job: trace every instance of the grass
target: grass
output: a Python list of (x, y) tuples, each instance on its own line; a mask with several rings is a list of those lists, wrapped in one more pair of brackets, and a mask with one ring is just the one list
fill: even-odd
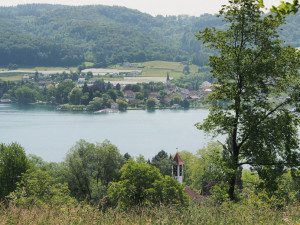
[(4, 81), (18, 81), (22, 80), (22, 78), (24, 74), (22, 73), (5, 73), (1, 74), (0, 72), (0, 79)]
[[(142, 75), (138, 76), (141, 77), (167, 77), (167, 73), (169, 72), (169, 76), (174, 78), (175, 79), (179, 78), (179, 77), (183, 76), (183, 69), (185, 65), (179, 62), (158, 61), (147, 61), (149, 62), (137, 63), (133, 64), (136, 65), (138, 70), (142, 70)], [(198, 67), (195, 65), (190, 65), (189, 68), (190, 68), (190, 72), (193, 73), (198, 72)], [(115, 66), (111, 68), (120, 69), (130, 69), (128, 68)], [(130, 68), (132, 69), (134, 69), (135, 68)]]
[(64, 71), (68, 70), (73, 71), (77, 71), (77, 67), (72, 67), (68, 68), (64, 67), (25, 67), (23, 68), (18, 68), (18, 70), (27, 70), (42, 71), (53, 71), (60, 70)]
[(0, 225), (9, 224), (99, 224), (300, 224), (300, 205), (295, 205), (279, 210), (271, 209), (267, 207), (256, 207), (253, 205), (237, 204), (213, 205), (204, 203), (201, 206), (193, 204), (186, 208), (178, 208), (174, 206), (147, 207), (139, 208), (137, 207), (127, 211), (121, 211), (110, 208), (104, 212), (98, 210), (98, 208), (85, 205), (85, 206), (70, 207), (66, 206), (50, 206), (46, 204), (41, 207), (34, 206), (29, 208), (11, 205), (7, 208), (0, 206)]
[[(141, 63), (137, 64), (138, 67), (142, 67), (143, 72), (141, 76), (146, 77), (167, 77), (167, 73), (169, 72), (169, 76), (174, 78), (175, 79), (179, 78), (179, 77), (183, 76), (183, 69), (185, 65), (179, 62), (156, 61), (148, 61), (150, 62)], [(190, 73), (197, 72), (197, 66), (193, 65), (190, 65)]]
[[(142, 63), (136, 63), (137, 68), (126, 68), (117, 66), (113, 66), (110, 68), (119, 69), (135, 69), (142, 70), (142, 74), (137, 77), (167, 77), (167, 73), (169, 73), (169, 76), (175, 79), (179, 78), (179, 77), (183, 76), (183, 69), (185, 65), (179, 62), (157, 61), (149, 61)], [(18, 68), (19, 71), (62, 71), (68, 70), (73, 71), (77, 71), (77, 67), (72, 67), (68, 68), (62, 67), (25, 67), (23, 68)], [(21, 80), (23, 74), (14, 74), (16, 73), (11, 74), (7, 73), (8, 74), (0, 74), (0, 79), (7, 81), (12, 81)], [(195, 73), (198, 71), (198, 67), (194, 65), (189, 66), (191, 73)], [(102, 77), (108, 80), (123, 80), (123, 78), (112, 78)], [(91, 66), (94, 64), (89, 62), (85, 62), (86, 66)], [(7, 70), (7, 68), (0, 68), (0, 70)]]
[(94, 64), (95, 63), (89, 62), (84, 62), (85, 66), (88, 67), (92, 67)]

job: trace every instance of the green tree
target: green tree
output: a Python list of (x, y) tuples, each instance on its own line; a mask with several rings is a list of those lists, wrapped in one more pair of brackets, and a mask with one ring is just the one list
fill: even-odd
[(109, 90), (105, 93), (108, 94), (113, 101), (116, 101), (117, 97), (117, 91), (112, 89)]
[(191, 72), (190, 71), (189, 65), (186, 65), (183, 69), (183, 73), (186, 75), (187, 75)]
[(16, 101), (19, 103), (24, 104), (33, 103), (35, 102), (37, 97), (37, 91), (29, 87), (25, 86), (21, 86), (16, 89), (14, 93), (16, 98)]
[(165, 103), (165, 98), (167, 95), (167, 94), (164, 90), (160, 90), (158, 96), (159, 101), (160, 99), (160, 104), (164, 105)]
[(73, 82), (62, 82), (57, 86), (55, 95), (56, 99), (56, 102), (60, 104), (64, 104), (68, 103), (69, 99), (68, 98), (69, 94), (71, 91), (75, 86)]
[(90, 104), (89, 103), (89, 93), (87, 92), (82, 95), (80, 100), (81, 104), (86, 105)]
[(56, 91), (55, 87), (51, 84), (47, 86), (46, 89), (46, 98), (47, 102), (51, 104), (55, 104), (56, 102), (56, 100), (55, 95)]
[[(297, 128), (299, 121), (299, 116), (296, 112), (299, 108), (299, 77), (297, 69), (299, 65), (299, 52), (288, 46), (282, 48), (282, 43), (278, 38), (278, 27), (285, 21), (279, 17), (263, 17), (259, 4), (254, 0), (236, 0), (230, 2), (230, 6), (223, 6), (220, 15), (224, 16), (224, 21), (231, 24), (225, 32), (207, 28), (196, 37), (220, 54), (210, 57), (210, 65), (212, 69), (212, 76), (216, 80), (214, 92), (207, 98), (207, 102), (212, 103), (209, 116), (202, 124), (198, 123), (197, 127), (207, 132), (227, 135), (228, 139), (223, 149), (228, 168), (229, 195), (230, 199), (234, 200), (234, 191), (240, 166), (247, 164), (254, 168), (259, 168), (264, 171), (285, 166), (296, 170), (300, 166), (299, 143)], [(273, 97), (282, 95), (283, 92), (290, 96), (279, 102)], [(221, 102), (224, 104), (216, 104)]]
[(226, 168), (224, 168), (224, 163), (222, 159), (222, 145), (216, 142), (210, 142), (205, 148), (199, 149), (197, 153), (197, 157), (194, 161), (194, 166), (193, 164), (191, 175), (191, 179), (193, 183), (193, 186), (200, 190), (204, 194), (208, 194), (211, 187), (217, 183), (225, 180), (227, 176), (223, 173)]
[(189, 101), (186, 99), (185, 98), (182, 102), (181, 106), (185, 108), (186, 109), (188, 109), (190, 105)]
[(128, 103), (126, 101), (119, 99), (118, 98), (117, 102), (119, 106), (119, 110), (126, 110), (128, 106)]
[(21, 175), (27, 171), (30, 167), (30, 165), (24, 150), (19, 144), (15, 143), (10, 144), (6, 145), (2, 143), (1, 145), (0, 143), (0, 199), (4, 199), (9, 193), (15, 190), (17, 184), (21, 179)]
[[(281, 3), (280, 5), (276, 7), (277, 6), (272, 6), (271, 11), (275, 13), (280, 17), (284, 15), (288, 15), (297, 13), (300, 7), (299, 0), (293, 0), (293, 2), (292, 3), (288, 2), (281, 1)], [(260, 0), (260, 5), (263, 6), (264, 6), (264, 1), (262, 0)]]
[(161, 174), (165, 176), (166, 175), (167, 175), (171, 176), (173, 161), (173, 159), (169, 156), (168, 155), (164, 150), (161, 150), (158, 154), (153, 157), (151, 161), (151, 164), (160, 170)]
[(82, 89), (77, 87), (74, 87), (71, 91), (68, 96), (69, 102), (73, 105), (80, 105), (81, 101), (81, 98), (83, 94), (82, 91)]
[(182, 101), (182, 97), (180, 95), (176, 94), (174, 95), (173, 95), (170, 101), (171, 105), (176, 104), (177, 104), (181, 105), (183, 100)]
[(25, 173), (22, 177), (21, 182), (17, 183), (17, 187), (15, 191), (11, 193), (8, 197), (10, 199), (17, 205), (21, 205), (30, 206), (34, 205), (37, 206), (44, 206), (45, 202), (47, 204), (56, 205), (75, 204), (76, 200), (70, 197), (70, 192), (68, 188), (67, 184), (56, 183), (53, 178), (46, 171), (38, 170), (29, 171)]
[(135, 94), (135, 98), (141, 100), (145, 99), (144, 98), (144, 96), (143, 92), (138, 92)]
[(103, 99), (98, 97), (94, 97), (96, 98), (93, 98), (93, 100), (89, 102), (88, 109), (91, 110), (95, 111), (101, 109), (103, 109), (104, 108)]
[(36, 71), (34, 75), (34, 80), (37, 81), (38, 81), (39, 75), (40, 74)]
[(146, 108), (149, 109), (154, 109), (155, 107), (155, 103), (156, 105), (155, 100), (154, 98), (149, 98), (148, 100), (147, 98), (146, 104)]
[(109, 182), (117, 180), (119, 176), (119, 171), (122, 166), (124, 162), (124, 158), (119, 152), (116, 146), (112, 145), (109, 141), (103, 141), (105, 142), (95, 144), (87, 142), (84, 140), (79, 140), (71, 149), (66, 158), (66, 164), (69, 171), (66, 178), (68, 182), (72, 195), (76, 197), (79, 200), (83, 200), (87, 199), (89, 201), (94, 202), (100, 199), (106, 192), (106, 187)]
[(119, 208), (124, 208), (151, 203), (157, 204), (161, 203), (166, 204), (175, 202), (181, 204), (187, 203), (187, 198), (183, 191), (183, 187), (169, 176), (167, 176), (164, 178), (157, 168), (148, 164), (141, 162), (142, 163), (136, 162), (132, 160), (128, 160), (127, 162), (121, 169), (122, 174), (119, 182), (113, 182), (109, 188), (108, 193), (113, 202), (117, 203)]

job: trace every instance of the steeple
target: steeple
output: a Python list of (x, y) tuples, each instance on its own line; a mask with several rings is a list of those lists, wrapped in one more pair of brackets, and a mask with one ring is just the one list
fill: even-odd
[(182, 184), (183, 182), (183, 167), (184, 163), (178, 153), (177, 152), (173, 160), (173, 165), (172, 174), (175, 180)]

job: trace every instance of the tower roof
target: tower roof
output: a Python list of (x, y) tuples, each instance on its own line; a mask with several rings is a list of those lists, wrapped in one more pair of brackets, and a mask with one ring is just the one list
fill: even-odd
[(178, 153), (177, 152), (173, 160), (174, 161), (178, 164), (176, 165), (183, 165), (184, 163)]

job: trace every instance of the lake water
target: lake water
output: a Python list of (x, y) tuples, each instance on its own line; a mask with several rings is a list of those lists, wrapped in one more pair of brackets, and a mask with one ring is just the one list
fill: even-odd
[(161, 150), (164, 150), (170, 154), (174, 154), (177, 151), (187, 150), (194, 153), (205, 144), (213, 140), (201, 131), (197, 130), (194, 124), (203, 120), (208, 114), (208, 110), (202, 109), (178, 110), (157, 110), (153, 112), (149, 112), (142, 110), (132, 110), (120, 113), (100, 114), (95, 114), (87, 112), (63, 112), (42, 106), (19, 106), (7, 104), (0, 104), (0, 142), (5, 143), (17, 142), (23, 146), (27, 154), (35, 154), (47, 161), (53, 161), (57, 162), (62, 161), (69, 150), (80, 138), (95, 143), (107, 139), (117, 146), (122, 154), (127, 152), (132, 156), (144, 155), (146, 159), (150, 159)]

